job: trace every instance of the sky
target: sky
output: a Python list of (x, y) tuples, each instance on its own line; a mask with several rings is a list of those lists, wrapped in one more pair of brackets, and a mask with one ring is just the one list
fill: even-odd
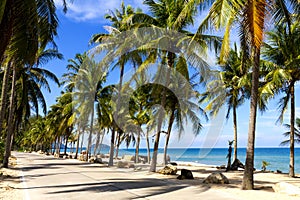
[[(56, 41), (59, 50), (64, 56), (64, 60), (55, 60), (51, 61), (43, 67), (55, 73), (59, 77), (66, 72), (66, 67), (68, 63), (68, 59), (73, 59), (77, 53), (82, 53), (90, 49), (89, 42), (92, 35), (98, 33), (107, 33), (103, 27), (110, 24), (103, 16), (116, 8), (120, 8), (121, 0), (76, 0), (68, 4), (68, 11), (65, 15), (62, 10), (62, 0), (54, 0), (58, 9), (59, 26), (58, 33), (59, 36)], [(195, 147), (193, 148), (210, 147), (228, 147), (228, 140), (233, 140), (233, 128), (231, 116), (227, 121), (225, 118), (226, 113), (224, 108), (219, 113), (217, 117), (207, 122), (203, 118), (203, 129), (198, 136), (193, 136), (190, 124), (186, 124), (186, 130), (179, 141), (175, 130), (170, 141), (170, 147), (182, 148)], [(279, 114), (277, 107), (278, 97), (269, 102), (267, 111), (263, 113), (258, 112), (257, 118), (256, 147), (278, 147), (281, 141), (285, 139), (282, 134), (287, 131), (281, 124), (275, 124)], [(238, 147), (246, 147), (247, 143), (249, 114), (249, 101), (246, 101), (243, 105), (238, 108)], [(44, 92), (48, 108), (55, 103), (56, 96), (59, 96), (62, 89), (57, 86), (51, 82), (52, 93)], [(142, 4), (142, 0), (125, 0), (125, 5), (129, 4), (136, 8), (142, 8), (144, 12), (147, 8)], [(296, 87), (296, 116), (300, 117), (300, 105), (299, 103), (300, 87), (299, 83)], [(200, 15), (195, 21), (194, 27), (189, 28), (192, 31), (196, 30), (197, 25), (201, 22), (203, 15)], [(284, 116), (284, 123), (289, 123), (289, 109)], [(165, 138), (163, 135), (161, 138), (160, 147), (163, 147)], [(144, 137), (141, 143), (141, 147), (146, 147)], [(109, 81), (114, 82), (114, 77), (118, 77), (116, 73)], [(104, 139), (104, 143), (109, 143), (109, 137)], [(237, 38), (237, 34), (233, 34), (233, 41)]]

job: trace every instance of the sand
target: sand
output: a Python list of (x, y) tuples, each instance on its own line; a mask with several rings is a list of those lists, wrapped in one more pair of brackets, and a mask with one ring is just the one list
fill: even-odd
[(16, 162), (16, 158), (12, 157), (11, 156), (9, 163), (9, 167), (11, 168), (1, 168), (0, 171), (0, 199), (7, 200), (14, 200), (23, 199), (22, 195), (23, 193), (21, 187), (22, 189), (22, 183), (20, 177), (20, 171), (15, 167), (17, 166)]
[[(285, 182), (290, 183), (300, 188), (300, 178), (291, 178), (286, 174), (279, 174), (268, 172), (255, 172), (254, 176), (255, 184), (255, 190), (241, 190), (241, 186), (243, 174), (243, 171), (237, 171), (225, 172), (224, 170), (220, 170), (212, 166), (197, 164), (199, 165), (192, 165), (192, 163), (184, 163), (180, 162), (178, 166), (177, 165), (179, 175), (181, 168), (192, 170), (195, 180), (176, 180), (177, 175), (164, 175), (156, 173), (148, 173), (148, 164), (141, 165), (141, 170), (133, 171), (135, 169), (110, 167), (100, 167), (96, 169), (101, 174), (102, 171), (108, 177), (113, 177), (116, 171), (121, 171), (127, 173), (120, 174), (118, 178), (125, 180), (129, 172), (135, 179), (139, 179), (141, 180), (149, 178), (154, 178), (167, 181), (170, 185), (179, 184), (184, 184), (188, 186), (186, 189), (179, 191), (172, 191), (166, 194), (156, 196), (152, 199), (181, 199), (179, 195), (185, 195), (184, 191), (188, 191), (186, 193), (187, 197), (192, 193), (206, 192), (208, 194), (221, 194), (225, 197), (244, 200), (260, 200), (258, 199), (267, 200), (299, 200), (300, 196), (292, 196), (285, 194), (275, 193), (271, 186), (279, 182)], [(8, 169), (0, 169), (1, 173), (3, 173), (0, 180), (0, 199), (8, 200), (12, 199), (14, 200), (23, 199), (23, 192), (21, 188), (23, 187), (17, 167), (11, 166), (14, 168)], [(205, 178), (213, 172), (221, 172), (229, 179), (230, 183), (222, 185), (214, 184), (206, 184), (202, 183)], [(131, 190), (138, 194), (146, 192), (147, 189), (139, 188)], [(94, 165), (101, 165), (99, 164), (91, 164)], [(162, 168), (161, 165), (158, 169)]]

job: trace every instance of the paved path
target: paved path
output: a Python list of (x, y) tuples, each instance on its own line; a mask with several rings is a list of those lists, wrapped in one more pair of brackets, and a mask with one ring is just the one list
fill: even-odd
[(150, 174), (145, 176), (145, 172), (135, 172), (131, 169), (122, 169), (102, 167), (98, 164), (91, 164), (82, 162), (75, 160), (70, 160), (58, 159), (48, 156), (31, 153), (21, 153), (13, 152), (13, 155), (17, 157), (18, 165), (22, 170), (23, 179), (24, 197), (25, 200), (70, 199), (86, 200), (95, 199), (105, 200), (114, 199), (177, 199), (183, 199), (230, 200), (235, 199), (228, 195), (198, 184), (194, 184), (196, 180), (179, 181), (175, 179), (159, 179)]

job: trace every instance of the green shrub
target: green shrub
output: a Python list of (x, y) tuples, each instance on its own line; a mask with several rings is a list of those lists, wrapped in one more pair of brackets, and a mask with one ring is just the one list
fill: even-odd
[(270, 164), (269, 162), (263, 160), (262, 163), (262, 171), (266, 171), (267, 166), (271, 165)]

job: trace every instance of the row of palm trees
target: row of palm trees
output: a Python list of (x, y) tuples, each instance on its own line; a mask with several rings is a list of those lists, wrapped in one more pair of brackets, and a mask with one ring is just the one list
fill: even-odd
[(0, 53), (1, 73), (2, 77), (1, 86), (0, 132), (1, 134), (1, 140), (5, 140), (5, 152), (3, 160), (3, 166), (7, 167), (13, 140), (17, 133), (27, 125), (30, 116), (34, 112), (38, 113), (41, 106), (45, 114), (46, 111), (46, 102), (42, 93), (42, 86), (50, 91), (48, 80), (46, 79), (51, 79), (58, 84), (58, 80), (54, 74), (45, 69), (40, 68), (40, 66), (53, 58), (62, 58), (62, 54), (59, 54), (55, 46), (54, 38), (57, 34), (56, 30), (58, 25), (55, 6), (53, 1), (31, 0), (26, 1), (14, 0), (5, 0), (1, 2), (0, 11), (0, 24), (1, 30)]
[[(38, 6), (30, 13), (37, 13), (35, 17), (44, 19), (28, 23), (27, 27), (16, 25), (15, 29), (8, 26), (11, 19), (0, 13), (1, 27), (6, 26), (7, 32), (13, 30), (7, 44), (0, 48), (6, 49), (1, 53), (3, 72), (0, 120), (6, 139), (6, 151), (3, 165), (6, 166), (12, 143), (13, 132), (20, 133), (20, 144), (38, 145), (42, 148), (48, 148), (55, 142), (58, 152), (63, 138), (67, 144), (69, 136), (76, 133), (77, 139), (77, 156), (80, 142), (85, 132), (89, 131), (87, 154), (91, 154), (93, 133), (97, 132), (95, 149), (101, 143), (104, 133), (111, 133), (110, 157), (109, 165), (113, 165), (114, 147), (118, 149), (121, 143), (135, 141), (137, 156), (138, 154), (141, 134), (145, 133), (149, 150), (150, 146), (148, 139), (150, 132), (155, 136), (150, 171), (156, 171), (157, 153), (162, 132), (166, 134), (165, 155), (173, 127), (175, 124), (179, 134), (184, 132), (183, 121), (188, 120), (192, 121), (194, 134), (198, 134), (201, 129), (200, 117), (204, 110), (216, 114), (221, 106), (226, 105), (228, 109), (227, 119), (233, 111), (234, 131), (234, 158), (237, 159), (237, 109), (245, 100), (250, 98), (250, 111), (247, 153), (243, 183), (243, 189), (253, 189), (254, 144), (257, 106), (262, 110), (266, 109), (266, 104), (269, 99), (280, 93), (285, 95), (280, 102), (282, 114), (291, 103), (290, 132), (290, 176), (294, 176), (294, 158), (295, 84), (299, 79), (299, 44), (299, 26), (298, 22), (299, 6), (297, 1), (283, 1), (267, 2), (263, 0), (235, 1), (218, 0), (213, 2), (209, 12), (196, 33), (189, 32), (188, 28), (197, 16), (197, 11), (209, 3), (196, 0), (183, 1), (165, 0), (144, 0), (150, 13), (144, 13), (122, 3), (121, 9), (111, 13), (105, 17), (111, 22), (111, 26), (107, 26), (108, 34), (95, 34), (90, 41), (95, 47), (89, 52), (76, 55), (75, 60), (70, 60), (69, 71), (64, 76), (65, 90), (44, 119), (40, 117), (40, 121), (31, 123), (35, 128), (29, 130), (28, 125), (31, 107), (38, 109), (40, 103), (44, 103), (39, 84), (47, 85), (46, 77), (55, 78), (50, 72), (43, 72), (39, 67), (41, 60), (38, 53), (45, 51), (45, 44), (54, 43), (53, 38), (56, 34), (57, 20), (54, 7), (41, 0), (31, 2)], [(219, 56), (218, 61), (219, 69), (211, 71), (204, 58), (209, 47), (214, 47)], [(230, 32), (233, 27), (238, 27), (240, 31), (240, 48), (230, 49)], [(108, 74), (117, 67), (120, 68), (119, 84), (105, 85)], [(274, 30), (267, 34), (267, 43), (263, 43), (267, 14), (271, 14), (274, 21)], [(225, 29), (223, 38), (205, 34), (208, 28)], [(4, 11), (17, 17), (14, 21), (18, 22), (18, 16), (11, 8), (17, 0), (7, 0)], [(135, 72), (128, 83), (124, 79), (125, 67), (131, 67)], [(202, 95), (192, 86), (206, 83), (206, 92)], [(20, 82), (20, 77), (33, 80), (26, 90)], [(27, 67), (31, 70), (36, 70), (32, 76), (21, 76), (21, 71)], [(39, 6), (46, 6), (49, 15), (43, 15), (45, 10), (35, 10)], [(208, 102), (206, 107), (203, 111), (196, 102), (199, 98), (199, 103)], [(31, 39), (25, 38), (21, 28), (25, 29)], [(43, 137), (39, 133), (43, 127), (47, 136)], [(150, 68), (152, 64), (159, 66), (154, 70)], [(34, 141), (27, 142), (33, 134)], [(22, 110), (19, 111), (17, 106), (22, 104)], [(21, 41), (29, 43), (22, 46)], [(33, 27), (28, 24), (39, 24)], [(128, 101), (130, 106), (123, 104)], [(19, 87), (21, 92), (15, 92)], [(37, 88), (32, 89), (35, 83)], [(32, 40), (33, 35), (37, 40)], [(28, 8), (33, 9), (29, 4)], [(5, 105), (9, 102), (10, 106)]]

